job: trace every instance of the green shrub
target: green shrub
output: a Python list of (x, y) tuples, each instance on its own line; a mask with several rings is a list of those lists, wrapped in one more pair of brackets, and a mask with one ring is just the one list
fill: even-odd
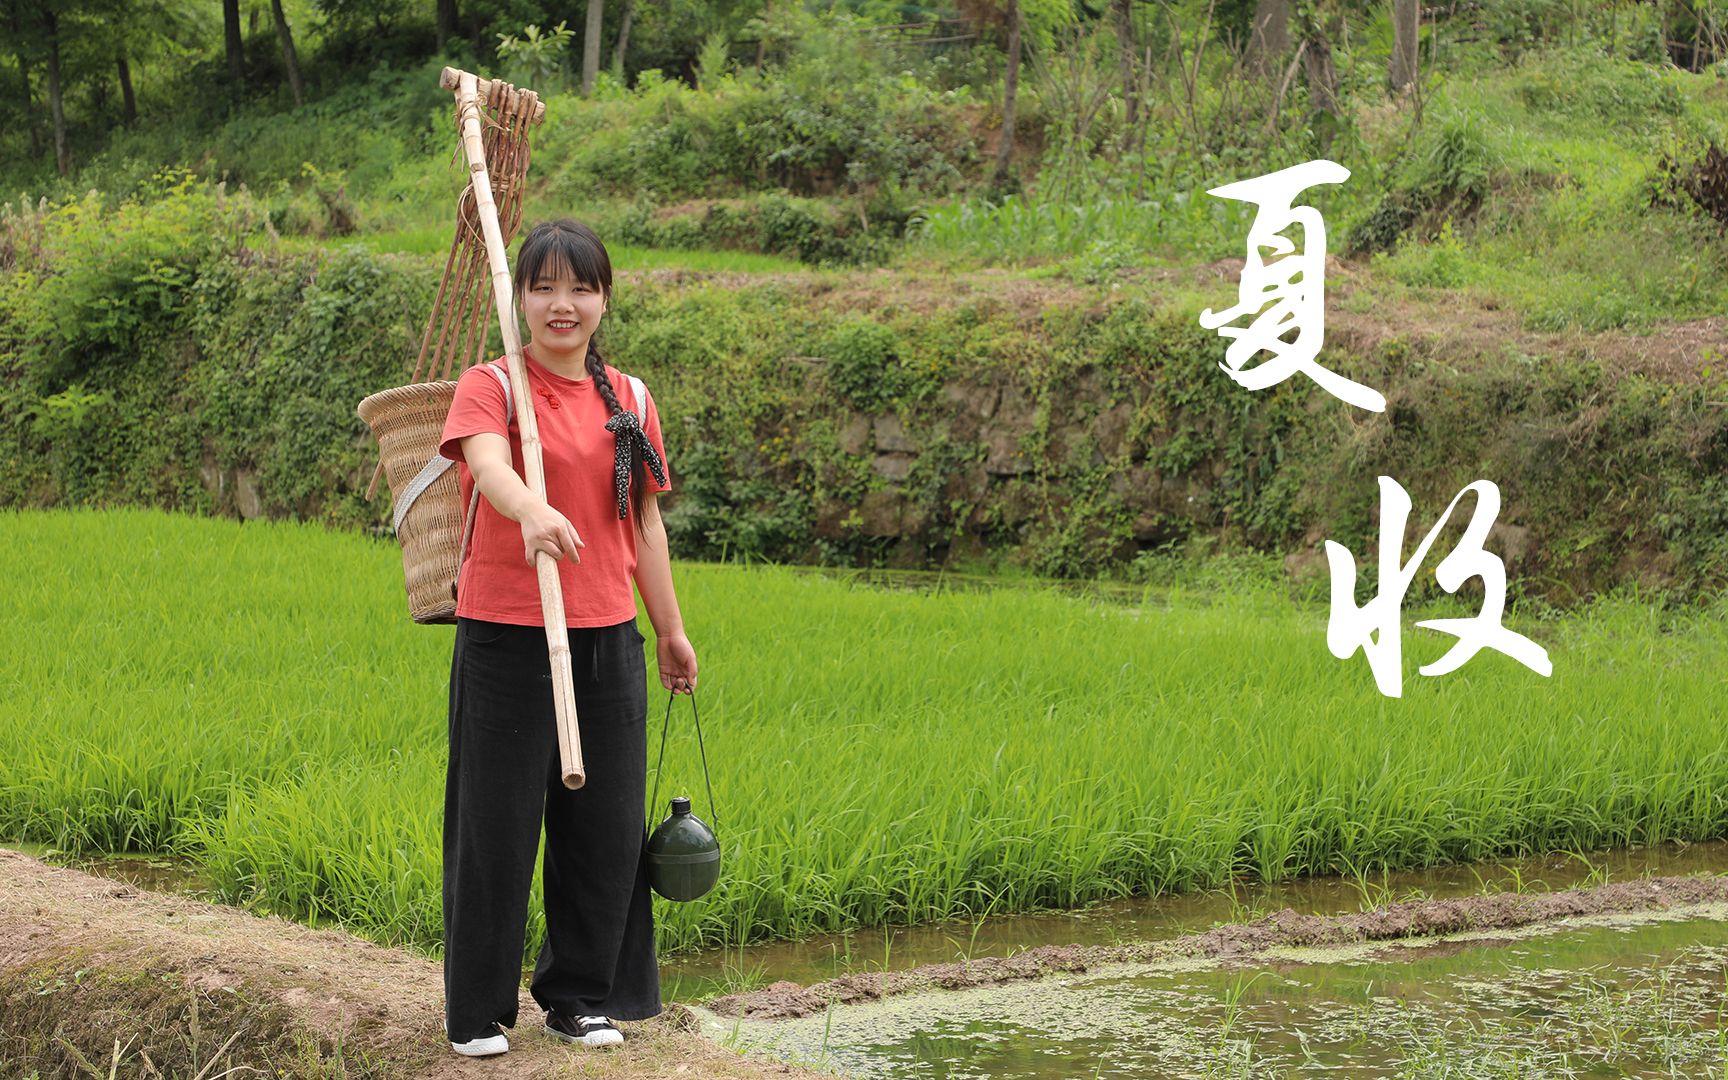
[(653, 248), (737, 250), (784, 256), (819, 266), (879, 265), (891, 256), (901, 226), (909, 212), (896, 195), (885, 195), (870, 204), (887, 207), (884, 221), (872, 218), (867, 231), (855, 211), (830, 201), (767, 193), (710, 205), (668, 217), (659, 217), (650, 198), (640, 198), (612, 215), (604, 211), (588, 216), (591, 223), (608, 239)]
[(1431, 242), (1421, 247), (1425, 259), (1400, 275), (1409, 284), (1441, 288), (1455, 288), (1461, 286), (1467, 279), (1464, 249), (1453, 229), (1452, 221), (1448, 218), (1442, 225), (1439, 235)]
[(359, 526), (375, 516), (358, 491), (375, 453), (353, 408), (363, 396), (406, 380), (418, 324), (430, 300), (431, 266), (378, 259), (358, 246), (325, 257), (260, 255), (253, 227), (264, 218), (256, 202), (174, 174), (154, 201), (128, 200), (106, 214), (95, 196), (25, 219), (15, 214), (2, 222), (15, 257), (0, 298), (0, 434), (21, 466), (0, 489), (6, 502), (139, 503), (206, 511), (217, 508), (199, 475), (207, 450), (215, 468), (252, 470), (264, 513), (325, 517)]
[(536, 148), (537, 159), (558, 162), (550, 183), (552, 197), (572, 204), (606, 195), (646, 193), (657, 201), (783, 188), (798, 196), (866, 191), (881, 183), (933, 195), (952, 190), (963, 178), (962, 169), (976, 161), (960, 108), (970, 97), (965, 91), (934, 91), (910, 78), (801, 84), (788, 80), (757, 83), (727, 82), (713, 92), (690, 89), (653, 71), (643, 71), (633, 91), (617, 99), (595, 101), (566, 95), (548, 101), (549, 123)]
[(830, 385), (842, 398), (860, 410), (875, 411), (883, 409), (900, 396), (903, 388), (898, 339), (893, 330), (876, 319), (858, 315), (845, 318), (822, 339), (822, 354), (828, 361), (826, 370)]
[[(160, 118), (110, 132), (106, 143), (70, 180), (54, 182), (45, 193), (62, 200), (95, 188), (111, 202), (152, 193), (155, 175), (165, 165), (175, 165), (210, 183), (226, 179), (234, 192), (242, 185), (266, 191), (281, 183), (302, 185), (304, 165), (311, 163), (327, 172), (343, 174), (354, 193), (366, 193), (383, 186), (404, 161), (448, 158), (452, 141), (451, 97), (437, 85), (443, 60), (430, 60), (411, 67), (369, 66), (363, 75), (332, 81), (337, 90), (289, 111), (275, 101), (253, 101), (231, 116), (219, 108), (182, 108)], [(192, 99), (196, 103), (213, 96), (203, 92)], [(7, 173), (8, 192), (16, 189)]]
[(1345, 251), (1350, 255), (1391, 251), (1417, 217), (1418, 210), (1408, 192), (1387, 192), (1378, 205), (1365, 217), (1351, 226), (1346, 232)]
[(1579, 120), (1646, 125), (1658, 117), (1677, 117), (1684, 111), (1684, 100), (1677, 84), (1668, 74), (1643, 62), (1605, 58), (1594, 48), (1586, 50), (1562, 50), (1545, 54), (1541, 62), (1520, 66), (1513, 87), (1518, 99), (1530, 110)]
[(136, 362), (145, 330), (178, 319), (200, 265), (250, 228), (257, 214), (246, 200), (228, 198), (219, 190), (194, 185), (187, 173), (172, 170), (158, 175), (156, 199), (128, 200), (109, 212), (94, 193), (50, 211), (39, 223), (39, 247), (13, 271), (28, 276), (31, 286), (19, 293), (13, 316), (28, 383), (39, 392), (54, 392), (106, 365)]
[(1238, 250), (1253, 217), (1252, 206), (1185, 190), (1162, 190), (1144, 199), (1102, 198), (1066, 202), (1040, 201), (1013, 194), (996, 200), (987, 197), (954, 201), (918, 212), (908, 220), (907, 231), (917, 247), (926, 251), (963, 253), (989, 262), (1014, 265), (1053, 255), (1083, 256), (1101, 243), (1144, 252), (1176, 250), (1188, 258), (1198, 252)]
[(1505, 47), (1509, 57), (1515, 59), (1524, 51), (1551, 39), (1573, 15), (1572, 6), (1567, 0), (1497, 0), (1484, 8), (1485, 23), (1491, 37)]
[[(1720, 587), (1728, 575), (1718, 475), (1728, 464), (1728, 436), (1718, 429), (1722, 386), (1656, 383), (1566, 358), (1427, 356), (1419, 345), (1332, 356), (1326, 366), (1387, 392), (1387, 414), (1346, 419), (1301, 379), (1248, 395), (1217, 371), (1220, 343), (1193, 323), (1194, 298), (1156, 279), (1050, 297), (1034, 289), (907, 305), (901, 280), (834, 282), (818, 276), (741, 286), (648, 276), (623, 279), (603, 341), (612, 358), (653, 386), (665, 423), (676, 496), (667, 507), (668, 530), (686, 557), (919, 564), (928, 559), (1007, 559), (1039, 572), (1081, 577), (1126, 570), (1135, 551), (1182, 543), (1282, 555), (1324, 536), (1365, 552), (1376, 520), (1374, 475), (1397, 476), (1423, 515), (1436, 513), (1465, 483), (1490, 476), (1503, 488), (1510, 523), (1531, 531), (1515, 590), (1570, 603), (1644, 571), (1690, 595)], [(388, 498), (364, 499), (376, 449), (353, 410), (363, 396), (406, 381), (440, 261), (346, 249), (289, 255), (241, 229), (258, 204), (208, 188), (182, 187), (101, 220), (78, 205), (0, 218), (9, 263), (0, 284), (0, 506), (124, 503), (230, 514), (237, 508), (209, 474), (245, 471), (263, 513), (369, 528), (387, 521)], [(96, 330), (43, 309), (54, 304), (93, 306), (98, 285), (137, 305)], [(1438, 283), (1457, 279), (1459, 252), (1443, 230), (1441, 243), (1396, 257)], [(152, 257), (185, 275), (169, 287), (135, 287), (132, 278)], [(153, 214), (227, 224), (228, 237), (197, 229), (169, 239)], [(897, 417), (916, 452), (880, 444), (880, 416)], [(860, 505), (872, 494), (878, 530), (862, 535)], [(55, 373), (38, 360), (71, 352), (78, 365)], [(93, 252), (119, 253), (117, 278)]]
[(1472, 208), (1487, 194), (1490, 175), (1500, 163), (1499, 157), (1487, 139), (1485, 116), (1468, 110), (1456, 110), (1437, 117), (1423, 128), (1401, 186), (1424, 207), (1456, 203)]

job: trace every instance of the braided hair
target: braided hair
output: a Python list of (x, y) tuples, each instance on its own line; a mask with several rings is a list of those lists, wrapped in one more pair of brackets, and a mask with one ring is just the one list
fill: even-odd
[[(542, 279), (569, 277), (601, 292), (609, 305), (612, 295), (612, 270), (608, 254), (601, 240), (591, 228), (571, 218), (538, 223), (528, 231), (517, 254), (514, 281), (518, 291)], [(624, 410), (607, 374), (603, 355), (596, 341), (598, 328), (588, 340), (585, 366), (612, 415), (617, 415)], [(637, 456), (630, 480), (630, 501), (639, 535), (645, 535), (644, 511), (645, 493), (649, 482), (648, 465), (641, 454)], [(645, 412), (646, 401), (638, 405)]]

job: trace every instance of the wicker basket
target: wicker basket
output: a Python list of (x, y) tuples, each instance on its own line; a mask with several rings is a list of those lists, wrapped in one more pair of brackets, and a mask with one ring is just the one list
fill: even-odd
[(435, 381), (390, 388), (365, 398), (356, 410), (377, 437), (394, 505), (397, 537), (402, 545), (406, 588), (411, 618), (421, 624), (455, 623), (456, 583), (463, 538), (464, 517), (455, 465), (438, 454), (438, 445), (458, 384), (453, 381)]

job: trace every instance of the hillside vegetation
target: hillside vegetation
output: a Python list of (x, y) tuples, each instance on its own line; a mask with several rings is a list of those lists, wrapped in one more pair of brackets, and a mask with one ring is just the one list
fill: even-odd
[[(1728, 300), (1728, 92), (1707, 9), (1525, 3), (1445, 8), (1423, 20), (1420, 78), (1396, 97), (1384, 89), (1392, 32), (1384, 10), (1321, 6), (1338, 78), (1330, 109), (1300, 63), (1263, 70), (1240, 34), (1246, 4), (1132, 10), (1137, 61), (1125, 96), (1118, 22), (1031, 11), (1007, 172), (999, 172), (1005, 61), (988, 17), (956, 46), (921, 46), (867, 14), (782, 12), (758, 73), (752, 44), (711, 33), (661, 67), (630, 59), (583, 95), (567, 67), (546, 68), (547, 122), (535, 141), (527, 217), (571, 213), (596, 225), (621, 271), (603, 343), (611, 361), (648, 379), (669, 416), (674, 544), (689, 557), (965, 568), (1164, 581), (1193, 560), (1225, 553), (1275, 573), (1311, 574), (1322, 538), (1365, 551), (1374, 531), (1377, 474), (1399, 478), (1428, 522), (1465, 483), (1491, 478), (1506, 498), (1495, 540), (1525, 595), (1564, 604), (1632, 583), (1695, 598), (1728, 580), (1728, 376), (1721, 311)], [(376, 448), (352, 410), (362, 396), (407, 379), (446, 248), (459, 183), (440, 65), (503, 60), (423, 48), (406, 28), (366, 54), (337, 19), (312, 39), (302, 106), (275, 92), (142, 114), (132, 128), (84, 131), (68, 178), (7, 134), (4, 183), (26, 193), (0, 212), (0, 442), (15, 464), (0, 481), (5, 506), (132, 504), (377, 528), (388, 521), (388, 493), (364, 499)], [(1309, 192), (1329, 224), (1327, 365), (1384, 390), (1387, 413), (1353, 415), (1299, 381), (1250, 395), (1215, 370), (1225, 342), (1197, 326), (1198, 311), (1232, 303), (1249, 219), (1205, 189), (1324, 154), (1352, 169), (1347, 184)]]

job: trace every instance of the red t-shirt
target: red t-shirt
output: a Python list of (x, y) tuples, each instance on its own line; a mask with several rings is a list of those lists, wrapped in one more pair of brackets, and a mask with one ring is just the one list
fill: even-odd
[[(561, 580), (567, 627), (608, 626), (636, 618), (631, 582), (636, 564), (636, 514), (632, 504), (623, 519), (618, 518), (614, 480), (616, 439), (604, 426), (612, 414), (591, 377), (573, 381), (552, 372), (524, 353), (541, 444), (548, 503), (567, 517), (583, 544), (578, 564), (567, 556), (556, 563)], [(473, 532), (459, 578), (457, 616), (518, 625), (544, 626), (537, 574), (525, 558), (520, 525), (501, 515), (484, 495), (478, 500)], [(504, 389), (485, 365), (475, 365), (462, 372), (441, 438), (439, 453), (458, 463), (461, 504), (465, 513), (475, 484), (462, 455), (461, 438), (485, 431), (507, 436), (516, 475), (526, 477), (521, 441), (513, 406), (506, 426)], [(659, 419), (651, 395), (639, 403), (629, 379), (609, 364), (606, 373), (622, 408), (637, 412), (647, 437), (665, 463)], [(648, 493), (670, 490), (670, 483), (659, 484), (648, 470)]]

